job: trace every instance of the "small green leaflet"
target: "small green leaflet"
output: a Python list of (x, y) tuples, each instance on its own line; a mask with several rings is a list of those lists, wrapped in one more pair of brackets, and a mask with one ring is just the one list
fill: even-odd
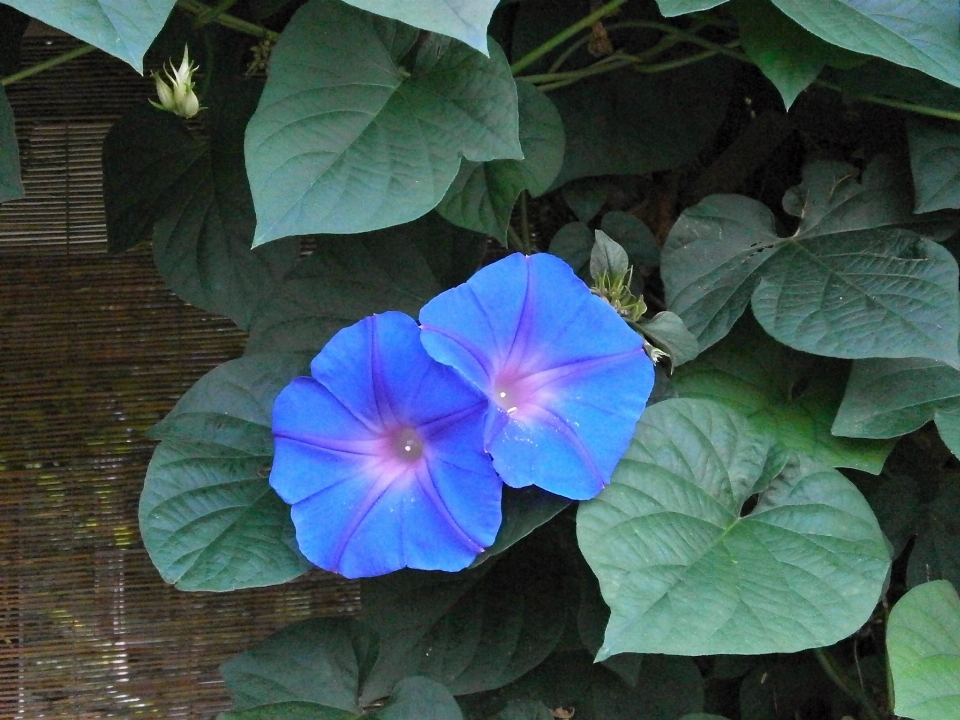
[(305, 572), (310, 566), (297, 547), (288, 507), (269, 486), (268, 477), (273, 452), (270, 428), (273, 399), (292, 378), (307, 372), (308, 357), (299, 355), (268, 354), (236, 359), (206, 374), (183, 396), (168, 416), (150, 432), (152, 437), (162, 440), (149, 465), (140, 504), (140, 530), (149, 555), (165, 580), (184, 590), (224, 591), (283, 583)]
[(895, 700), (894, 711), (897, 715), (915, 720), (943, 720), (960, 717), (960, 599), (955, 588), (947, 581), (939, 580), (915, 587), (902, 597), (890, 613), (886, 639)]
[(805, 166), (803, 184), (785, 193), (784, 209), (801, 219), (797, 231), (790, 237), (778, 237), (773, 214), (756, 200), (734, 195), (712, 195), (681, 215), (665, 242), (661, 268), (669, 306), (697, 337), (702, 349), (722, 339), (750, 303), (758, 322), (777, 340), (803, 352), (845, 358), (890, 357), (925, 357), (960, 366), (956, 337), (960, 334), (960, 301), (956, 261), (947, 250), (918, 233), (894, 225), (915, 223), (904, 186), (907, 179), (888, 158), (879, 157), (869, 166), (858, 184), (856, 169), (843, 163), (824, 161)]
[(940, 126), (910, 118), (907, 124), (911, 167), (914, 180), (915, 196), (915, 212), (928, 212), (946, 208), (960, 208), (960, 135), (953, 126)]
[(4, 0), (4, 3), (59, 29), (127, 62), (139, 73), (143, 72), (142, 57), (162, 28), (177, 0), (125, 0), (121, 3), (107, 0)]
[(409, 25), (456, 38), (486, 55), (488, 51), (486, 30), (493, 12), (498, 4), (498, 0), (344, 0), (350, 4), (364, 10), (401, 21)]
[(271, 57), (271, 72), (258, 108), (246, 129), (245, 155), (257, 220), (254, 246), (288, 235), (363, 232), (403, 223), (424, 215), (439, 203), (457, 175), (462, 157), (474, 161), (524, 158), (520, 147), (517, 89), (502, 51), (492, 43), (490, 59), (455, 40), (431, 34), (417, 46), (417, 29), (364, 12), (334, 0), (312, 0), (298, 10), (284, 31)]
[(767, 433), (787, 447), (833, 467), (850, 467), (875, 474), (879, 473), (895, 442), (848, 439), (831, 435), (831, 427), (843, 396), (848, 370), (847, 363), (836, 360), (826, 360), (794, 351), (776, 342), (749, 317), (744, 317), (726, 338), (703, 354), (697, 362), (678, 369), (672, 379), (680, 397), (712, 399), (743, 414), (757, 430)]
[(437, 212), (450, 222), (458, 226), (493, 236), (505, 244), (511, 215), (518, 196), (525, 189), (534, 197), (545, 193), (561, 168), (564, 152), (564, 135), (562, 122), (552, 102), (533, 85), (519, 80), (517, 84), (520, 119), (520, 142), (524, 155), (524, 160), (497, 160), (480, 163), (463, 159), (458, 174), (437, 208)]
[(322, 618), (304, 621), (289, 626), (223, 665), (221, 671), (234, 701), (235, 711), (219, 716), (224, 720), (272, 720), (276, 718), (292, 718), (296, 720), (358, 720), (362, 717), (385, 720), (463, 720), (455, 700), (442, 685), (423, 677), (404, 677), (392, 687), (384, 705), (371, 713), (358, 704), (369, 671), (377, 658), (379, 642), (375, 632), (361, 623), (343, 619)]
[[(858, 629), (870, 616), (881, 593), (891, 560), (877, 521), (861, 493), (839, 471), (778, 447), (773, 440), (753, 430), (745, 418), (719, 404), (704, 400), (674, 399), (649, 407), (640, 420), (635, 438), (602, 495), (579, 506), (577, 534), (581, 550), (597, 577), (611, 614), (599, 660), (621, 652), (660, 653), (688, 655), (790, 652), (833, 644)], [(756, 494), (757, 506), (742, 516), (747, 499)]]
[(0, 203), (24, 197), (24, 190), (20, 175), (20, 164), (18, 143), (15, 132), (15, 125), (13, 112), (5, 93), (4, 88), (0, 85)]
[(906, 5), (900, 0), (816, 0), (770, 0), (784, 13), (813, 34), (830, 43), (852, 51), (882, 58), (923, 72), (951, 85), (960, 87), (960, 4), (938, 0), (913, 0)]

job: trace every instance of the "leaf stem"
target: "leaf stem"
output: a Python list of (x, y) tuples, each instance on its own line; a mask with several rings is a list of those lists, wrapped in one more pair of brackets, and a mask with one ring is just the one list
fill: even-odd
[(85, 44), (49, 59), (31, 66), (0, 79), (0, 86), (7, 86), (35, 75), (82, 56), (96, 49), (94, 45)]
[(863, 709), (870, 720), (881, 720), (864, 692), (859, 692), (847, 679), (844, 672), (835, 662), (825, 648), (814, 648), (812, 652), (825, 673), (836, 686)]
[(514, 75), (526, 68), (582, 30), (588, 28), (601, 19), (614, 12), (628, 0), (611, 0), (596, 10), (551, 38), (522, 57), (510, 67)]
[(260, 38), (267, 38), (275, 42), (279, 37), (279, 33), (259, 25), (228, 14), (224, 12), (237, 0), (224, 0), (216, 7), (211, 7), (197, 0), (177, 0), (177, 6), (187, 12), (197, 16), (197, 23), (202, 25), (212, 21), (232, 30)]

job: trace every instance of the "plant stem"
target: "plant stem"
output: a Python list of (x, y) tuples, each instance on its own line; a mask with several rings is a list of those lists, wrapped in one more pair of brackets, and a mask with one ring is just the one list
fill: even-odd
[[(225, 13), (224, 10), (234, 3), (223, 0), (218, 7), (211, 7), (197, 0), (177, 0), (177, 6), (189, 13), (197, 16), (197, 23), (202, 24), (209, 22), (214, 22), (230, 29), (259, 38), (266, 38), (275, 41), (279, 38), (279, 34), (264, 27)], [(225, 6), (222, 10), (219, 6)]]
[(7, 86), (82, 56), (96, 49), (93, 45), (86, 44), (24, 69), (0, 79), (0, 86)]
[(525, 250), (525, 254), (530, 255), (533, 251), (533, 246), (530, 229), (527, 200), (528, 194), (526, 190), (521, 192), (520, 199), (521, 238), (523, 242)]
[(511, 70), (515, 75), (581, 31), (591, 26), (596, 22), (615, 11), (628, 0), (612, 0), (601, 7), (559, 33), (525, 55), (511, 66)]
[(207, 10), (197, 17), (197, 23), (200, 25), (206, 24), (214, 20), (221, 15), (227, 12), (238, 0), (221, 0), (221, 2)]
[(693, 32), (687, 31), (665, 23), (649, 21), (624, 21), (616, 25), (621, 28), (631, 28), (653, 29), (675, 37), (681, 40), (712, 50), (719, 54), (725, 55), (740, 60), (744, 60), (746, 56), (731, 49), (731, 45), (725, 45), (713, 42), (700, 37)]
[[(941, 109), (905, 101), (895, 100), (868, 94), (847, 94), (853, 99), (929, 116), (952, 120), (960, 122), (960, 112)], [(825, 81), (815, 80), (814, 84), (840, 93), (847, 93), (841, 86)]]
[(841, 668), (837, 667), (833, 659), (824, 648), (814, 648), (813, 653), (825, 673), (836, 686), (862, 708), (870, 720), (880, 720), (879, 716), (864, 693), (859, 691), (849, 682)]

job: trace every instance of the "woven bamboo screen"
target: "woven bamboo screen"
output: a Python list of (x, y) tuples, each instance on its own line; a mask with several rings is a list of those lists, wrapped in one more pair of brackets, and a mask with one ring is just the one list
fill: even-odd
[[(121, 63), (96, 52), (7, 89), (18, 123), (26, 198), (0, 206), (0, 718), (209, 718), (229, 705), (217, 671), (219, 663), (287, 623), (313, 615), (355, 612), (359, 603), (356, 585), (317, 571), (288, 586), (220, 595), (183, 593), (165, 585), (149, 561), (138, 534), (137, 505), (144, 472), (155, 445), (142, 436), (195, 380), (218, 363), (240, 355), (244, 336), (229, 322), (184, 305), (163, 286), (146, 247), (118, 256), (106, 255), (99, 147), (109, 126), (131, 103), (149, 96), (151, 84)], [(75, 41), (58, 36), (26, 39), (22, 63), (29, 65), (75, 46)]]

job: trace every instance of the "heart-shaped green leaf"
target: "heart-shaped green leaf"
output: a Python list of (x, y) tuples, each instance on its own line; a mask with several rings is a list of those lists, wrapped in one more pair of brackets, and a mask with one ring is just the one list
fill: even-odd
[(522, 81), (517, 83), (520, 119), (520, 142), (524, 156), (524, 160), (498, 160), (480, 163), (463, 159), (458, 174), (437, 208), (438, 213), (455, 225), (493, 236), (505, 244), (509, 222), (517, 198), (524, 189), (535, 197), (546, 192), (560, 168), (564, 153), (564, 136), (562, 122), (552, 102), (533, 85)]
[(754, 61), (767, 78), (775, 85), (788, 110), (800, 93), (816, 79), (822, 69), (840, 53), (844, 52), (805, 30), (786, 16), (767, 0), (735, 0), (728, 7), (737, 19), (743, 49), (750, 59)]
[(254, 245), (289, 235), (324, 233), (358, 233), (403, 223), (424, 215), (439, 203), (458, 172), (462, 156), (473, 161), (523, 158), (519, 140), (517, 89), (502, 51), (492, 43), (490, 59), (455, 40), (432, 34), (417, 45), (417, 29), (361, 11), (335, 0), (311, 0), (292, 17), (271, 56), (271, 72), (258, 108), (246, 130), (246, 164), (258, 220)]
[(198, 380), (180, 399), (164, 419), (149, 431), (150, 437), (159, 440), (182, 439), (213, 443), (245, 452), (251, 455), (268, 456), (273, 455), (273, 442), (271, 434), (273, 404), (277, 395), (295, 377), (309, 374), (310, 355), (297, 353), (261, 353), (233, 360), (217, 367)]
[(886, 639), (895, 700), (894, 711), (897, 715), (916, 720), (942, 720), (960, 717), (960, 600), (954, 587), (948, 581), (938, 580), (915, 587), (902, 597), (890, 613)]
[(298, 549), (288, 507), (268, 485), (271, 456), (254, 455), (218, 444), (192, 440), (173, 439), (162, 442), (155, 451), (147, 472), (139, 507), (140, 530), (151, 559), (165, 580), (183, 590), (225, 591), (283, 583), (305, 572), (310, 566)]
[(422, 675), (441, 683), (456, 696), (496, 689), (512, 682), (541, 663), (555, 648), (564, 630), (566, 614), (562, 603), (564, 568), (558, 558), (543, 554), (511, 553), (501, 559), (457, 575), (407, 571), (365, 581), (362, 588), (368, 621), (381, 638), (381, 653), (362, 690), (361, 702), (367, 703), (386, 693), (400, 677)]
[(915, 191), (915, 212), (927, 212), (947, 208), (960, 208), (960, 171), (957, 166), (960, 161), (960, 134), (953, 127), (944, 127), (914, 120), (907, 124), (911, 165)]
[(125, 0), (121, 3), (108, 0), (4, 0), (4, 3), (101, 49), (129, 63), (141, 74), (143, 70), (143, 55), (162, 28), (177, 0)]
[(810, 32), (828, 42), (854, 52), (880, 57), (898, 64), (919, 70), (953, 86), (960, 86), (960, 33), (956, 30), (960, 24), (960, 7), (955, 3), (938, 0), (915, 0), (906, 7), (897, 0), (872, 0), (868, 3), (857, 0), (771, 0), (779, 9)]
[(395, 19), (416, 27), (454, 37), (486, 55), (488, 51), (486, 30), (493, 12), (498, 4), (498, 0), (426, 0), (346, 0), (350, 4), (373, 13)]
[(870, 359), (854, 362), (843, 399), (832, 428), (834, 434), (847, 437), (866, 438), (892, 438), (911, 432), (936, 417), (938, 413), (960, 410), (960, 371), (943, 363), (925, 359), (907, 358), (903, 359)]
[(293, 718), (297, 720), (359, 720), (362, 716), (384, 720), (463, 720), (455, 700), (442, 685), (423, 677), (405, 677), (390, 688), (388, 696), (378, 699), (378, 709), (373, 710), (359, 705), (367, 675), (377, 656), (379, 643), (376, 633), (363, 624), (347, 620), (326, 618), (309, 620), (291, 625), (223, 665), (221, 671), (234, 700), (235, 710), (222, 716), (224, 720), (270, 720), (276, 718)]
[[(601, 496), (580, 506), (577, 537), (585, 557), (599, 579), (603, 595), (612, 612), (598, 660), (620, 652), (688, 654), (787, 652), (833, 644), (858, 629), (869, 617), (881, 592), (890, 561), (880, 528), (866, 500), (852, 484), (834, 469), (776, 447), (770, 439), (754, 431), (744, 417), (712, 401), (677, 399), (657, 403), (643, 414), (634, 440)], [(756, 508), (743, 507), (755, 495)]]
[(292, 378), (305, 372), (310, 356), (268, 354), (241, 358), (219, 366), (198, 381), (179, 401), (167, 417), (151, 431), (152, 436), (163, 440), (149, 465), (140, 504), (140, 526), (145, 546), (164, 579), (181, 589), (222, 591), (281, 583), (300, 575), (310, 566), (298, 550), (288, 507), (267, 484), (274, 443), (270, 431), (273, 399)]
[(713, 195), (683, 213), (671, 231), (664, 248), (661, 270), (669, 305), (697, 337), (702, 350), (723, 338), (751, 301), (755, 316), (767, 332), (783, 343), (804, 352), (846, 358), (889, 357), (925, 357), (960, 366), (956, 337), (960, 334), (960, 302), (956, 262), (946, 249), (917, 233), (889, 226), (913, 221), (904, 177), (888, 158), (873, 161), (858, 184), (854, 167), (836, 162), (815, 162), (804, 169), (804, 183), (785, 194), (784, 209), (801, 219), (798, 230), (789, 238), (776, 235), (774, 216), (763, 204), (741, 196)]
[(878, 474), (895, 443), (852, 439), (831, 435), (831, 428), (843, 395), (849, 363), (819, 358), (794, 351), (776, 342), (750, 318), (744, 317), (726, 338), (703, 354), (697, 362), (678, 369), (673, 378), (679, 397), (711, 399), (719, 402), (749, 418), (753, 426), (787, 447), (833, 467), (849, 467)]

